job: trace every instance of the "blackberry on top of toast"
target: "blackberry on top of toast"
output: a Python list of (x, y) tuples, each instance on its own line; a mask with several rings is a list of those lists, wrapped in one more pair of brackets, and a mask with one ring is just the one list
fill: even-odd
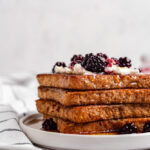
[[(105, 54), (101, 53), (97, 53), (95, 56), (93, 53), (89, 53), (84, 56), (80, 54), (81, 55), (73, 55), (73, 56), (69, 65), (67, 66), (63, 63), (57, 62), (54, 66), (52, 70), (53, 73), (59, 73), (76, 74), (89, 74), (93, 73), (100, 74), (127, 74), (128, 72), (133, 73), (139, 73), (139, 69), (131, 69), (130, 67), (132, 66), (131, 61), (129, 58), (125, 57), (120, 57), (119, 59), (115, 58), (110, 58)], [(81, 71), (76, 71), (77, 69), (74, 68), (77, 66), (78, 66), (78, 70), (80, 70)]]

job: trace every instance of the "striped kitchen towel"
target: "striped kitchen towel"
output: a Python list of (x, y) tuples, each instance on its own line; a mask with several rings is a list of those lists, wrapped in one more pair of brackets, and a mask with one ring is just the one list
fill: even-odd
[(26, 150), (34, 150), (36, 149), (25, 135), (20, 128), (18, 122), (18, 117), (15, 111), (9, 106), (4, 105), (0, 105), (0, 149), (5, 149)]

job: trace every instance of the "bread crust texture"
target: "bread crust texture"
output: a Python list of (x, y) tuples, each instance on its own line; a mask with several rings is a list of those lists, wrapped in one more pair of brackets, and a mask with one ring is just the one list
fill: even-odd
[(60, 103), (65, 106), (70, 106), (89, 105), (100, 105), (105, 104), (103, 105), (112, 104), (123, 104), (134, 103), (150, 103), (150, 89), (121, 89), (103, 90), (77, 91), (73, 91), (64, 89), (60, 89), (47, 87), (39, 87), (38, 90), (38, 94), (39, 98), (44, 99), (54, 100)]
[(130, 104), (112, 105), (96, 105), (80, 106), (70, 107), (66, 107), (54, 101), (48, 100), (37, 100), (36, 103), (37, 108), (38, 112), (43, 114), (47, 114), (53, 117), (56, 117), (71, 121), (77, 123), (93, 122), (95, 121), (102, 120), (128, 118), (146, 117), (150, 117), (150, 104)]

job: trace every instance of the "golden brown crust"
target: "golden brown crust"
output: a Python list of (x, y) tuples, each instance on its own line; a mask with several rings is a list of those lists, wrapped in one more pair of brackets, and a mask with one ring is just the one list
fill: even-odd
[(150, 88), (150, 75), (95, 75), (76, 75), (58, 74), (38, 74), (37, 77), (38, 81), (41, 86), (46, 86), (59, 88), (72, 89), (84, 90), (89, 89), (107, 89), (126, 88)]
[(38, 90), (38, 94), (39, 98), (44, 99), (51, 99), (56, 101), (66, 106), (81, 105), (89, 105), (108, 104), (113, 104), (132, 103), (150, 103), (150, 89), (123, 89), (105, 90), (87, 91), (71, 91), (63, 89), (59, 89), (47, 87), (39, 87)]
[(37, 108), (38, 112), (42, 113), (43, 114), (48, 114), (53, 117), (56, 117), (61, 118), (65, 120), (69, 120), (76, 123), (80, 123), (96, 121), (101, 120), (113, 119), (126, 118), (145, 117), (150, 117), (150, 104), (131, 104), (113, 105), (96, 105), (82, 106), (70, 107), (66, 107), (54, 101), (48, 100), (37, 100), (36, 103)]
[[(138, 132), (142, 132), (143, 128), (143, 127), (145, 123), (150, 121), (150, 118), (131, 118), (125, 119), (109, 120), (86, 123), (82, 123), (82, 124), (75, 123), (58, 118), (54, 118), (52, 119), (56, 122), (58, 131), (62, 133), (66, 133), (81, 134), (88, 134), (101, 133), (116, 132), (127, 123), (134, 123), (138, 129)], [(47, 119), (52, 118), (49, 115), (43, 115), (44, 119)]]

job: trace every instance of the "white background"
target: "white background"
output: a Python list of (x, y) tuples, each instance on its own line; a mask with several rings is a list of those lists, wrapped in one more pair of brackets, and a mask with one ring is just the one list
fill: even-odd
[(127, 56), (132, 58), (135, 66), (139, 66), (140, 62), (140, 56), (144, 54), (150, 54), (150, 0), (0, 0), (0, 74), (8, 74), (12, 72), (28, 71), (39, 72), (50, 72), (53, 64), (58, 60), (68, 61), (72, 55), (81, 53), (84, 54), (90, 52), (103, 52), (108, 54), (111, 56)]

